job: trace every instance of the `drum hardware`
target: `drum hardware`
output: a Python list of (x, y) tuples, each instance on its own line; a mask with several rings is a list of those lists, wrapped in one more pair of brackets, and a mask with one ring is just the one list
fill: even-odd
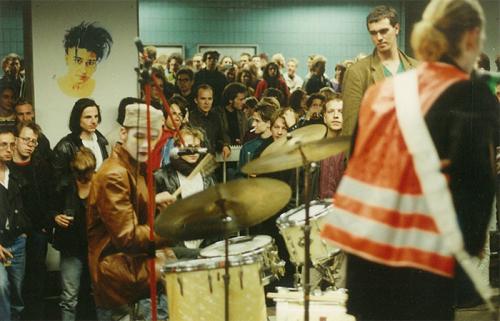
[(309, 321), (309, 305), (311, 285), (310, 282), (310, 268), (312, 264), (310, 256), (310, 247), (311, 241), (310, 237), (311, 231), (309, 211), (311, 176), (311, 166), (312, 162), (319, 161), (344, 151), (348, 149), (350, 145), (350, 137), (323, 138), (326, 133), (326, 127), (322, 125), (311, 125), (299, 129), (277, 140), (267, 147), (259, 158), (248, 163), (243, 166), (242, 171), (248, 174), (261, 174), (290, 169), (303, 166), (305, 175), (304, 180), (304, 185), (305, 223), (303, 228), (304, 232), (304, 297), (304, 320)]
[[(261, 267), (262, 283), (265, 285), (269, 284), (272, 280), (277, 279), (285, 275), (285, 262), (280, 258), (274, 241), (272, 237), (265, 235), (256, 235), (254, 236), (243, 236), (233, 237), (229, 239), (229, 256), (240, 256), (244, 257), (249, 256), (253, 256), (258, 257), (261, 262)], [(205, 248), (200, 251), (200, 256), (206, 258), (224, 257), (225, 247), (223, 241), (219, 241)]]
[[(274, 214), (287, 203), (291, 195), (291, 188), (281, 181), (265, 178), (255, 178), (257, 179), (238, 180), (216, 185), (199, 193), (190, 196), (173, 204), (161, 211), (155, 222), (155, 231), (160, 235), (176, 240), (189, 240), (203, 238), (213, 235), (224, 235), (224, 274), (222, 278), (224, 282), (224, 320), (229, 321), (229, 288), (230, 282), (229, 235), (243, 228), (252, 226), (265, 220)], [(269, 199), (266, 194), (268, 190), (273, 190), (273, 198)], [(243, 276), (240, 275), (240, 285), (243, 286)]]

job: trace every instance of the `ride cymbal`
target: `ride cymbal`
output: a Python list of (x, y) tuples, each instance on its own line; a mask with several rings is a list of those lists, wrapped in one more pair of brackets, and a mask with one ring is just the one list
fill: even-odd
[(231, 181), (224, 184), (219, 184), (177, 202), (163, 209), (155, 221), (155, 232), (162, 236), (177, 240), (188, 240), (204, 238), (214, 236), (223, 236), (260, 223), (275, 214), (286, 205), (291, 196), (291, 189), (287, 184), (275, 179), (265, 178), (253, 178)]

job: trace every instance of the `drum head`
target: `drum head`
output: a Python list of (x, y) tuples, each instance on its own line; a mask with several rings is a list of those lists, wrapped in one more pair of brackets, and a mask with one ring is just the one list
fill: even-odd
[[(229, 240), (229, 255), (234, 256), (251, 254), (257, 251), (257, 250), (265, 248), (268, 245), (273, 242), (272, 237), (265, 235), (259, 235), (255, 236), (243, 236), (231, 238)], [(205, 248), (200, 251), (200, 256), (210, 258), (217, 257), (223, 257), (225, 254), (225, 250), (224, 241), (219, 241)]]
[[(191, 260), (179, 261), (166, 264), (162, 269), (162, 273), (179, 272), (187, 272), (192, 271), (207, 270), (219, 268), (223, 268), (225, 260), (224, 257), (218, 257), (216, 258), (208, 258)], [(229, 267), (242, 265), (251, 264), (259, 261), (259, 258), (254, 256), (248, 256), (244, 257), (236, 256), (229, 256)]]
[[(297, 208), (291, 210), (281, 215), (280, 216), (277, 221), (277, 225), (280, 227), (303, 225), (305, 221), (305, 205), (302, 205)], [(311, 202), (309, 209), (309, 214), (311, 219), (315, 219), (325, 215), (332, 210), (333, 206), (331, 201), (315, 201)]]

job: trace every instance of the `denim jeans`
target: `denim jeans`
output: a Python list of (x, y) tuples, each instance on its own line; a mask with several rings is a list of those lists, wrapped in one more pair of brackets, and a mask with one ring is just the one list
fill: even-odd
[(0, 321), (20, 320), (24, 305), (22, 294), (22, 285), (25, 272), (25, 259), (26, 237), (25, 235), (20, 235), (11, 243), (5, 243), (1, 245), (9, 251), (10, 251), (13, 257), (10, 261), (11, 265), (6, 267), (4, 264), (0, 264)]
[[(152, 299), (148, 298), (137, 301), (135, 309), (131, 307), (124, 307), (113, 309), (96, 308), (98, 321), (122, 321), (134, 319), (143, 320), (149, 321), (152, 320), (151, 311), (151, 300)], [(157, 304), (157, 320), (167, 320), (168, 316), (167, 303), (165, 294), (162, 293), (157, 295), (158, 299)]]
[(62, 321), (76, 320), (76, 307), (78, 303), (78, 298), (80, 286), (80, 282), (84, 263), (81, 258), (74, 256), (68, 256), (61, 253), (60, 263), (61, 283), (62, 292), (61, 293), (61, 300), (60, 304)]
[[(168, 312), (167, 301), (166, 295), (162, 293), (157, 293), (157, 320), (167, 320), (168, 316)], [(148, 299), (143, 299), (138, 302), (138, 313), (144, 320), (148, 321), (152, 321), (151, 310), (151, 298), (146, 298)]]
[(46, 265), (47, 248), (48, 240), (48, 235), (40, 231), (34, 231), (27, 237), (26, 250), (26, 268), (23, 288), (23, 292), (25, 303), (25, 309), (23, 313), (23, 319), (28, 320), (40, 320), (44, 319), (44, 294), (47, 270)]

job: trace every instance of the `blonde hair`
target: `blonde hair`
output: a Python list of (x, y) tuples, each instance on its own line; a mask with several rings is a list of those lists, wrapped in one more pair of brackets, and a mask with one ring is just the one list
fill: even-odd
[(424, 61), (436, 61), (446, 54), (455, 58), (461, 55), (460, 44), (463, 34), (467, 31), (477, 27), (482, 28), (485, 22), (483, 10), (477, 0), (432, 0), (426, 8), (423, 14), (421, 21), (415, 24), (411, 38), (411, 45), (416, 54), (417, 58)]
[(175, 146), (179, 146), (181, 145), (180, 138), (178, 137), (183, 137), (183, 138), (188, 135), (189, 135), (200, 140), (200, 143), (203, 144), (205, 139), (205, 136), (203, 132), (197, 128), (191, 127), (188, 126), (183, 128), (179, 131), (179, 135), (176, 136), (174, 143)]
[(79, 150), (77, 150), (70, 164), (70, 166), (77, 180), (83, 181), (90, 180), (90, 179), (96, 168), (96, 159), (91, 149), (82, 146)]

